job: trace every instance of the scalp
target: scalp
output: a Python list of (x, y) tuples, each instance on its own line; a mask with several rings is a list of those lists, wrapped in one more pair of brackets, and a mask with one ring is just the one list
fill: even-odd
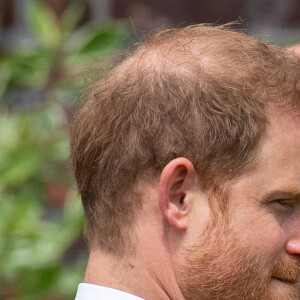
[(78, 113), (71, 130), (71, 155), (78, 186), (81, 195), (87, 218), (86, 228), (89, 240), (95, 240), (106, 251), (121, 253), (127, 241), (130, 245), (129, 232), (134, 226), (134, 221), (142, 205), (142, 191), (137, 188), (139, 182), (146, 184), (157, 177), (167, 163), (176, 157), (185, 157), (192, 162), (199, 176), (199, 180), (203, 188), (222, 186), (224, 182), (240, 175), (254, 166), (259, 143), (265, 132), (268, 121), (267, 108), (272, 105), (299, 109), (299, 80), (300, 68), (299, 59), (279, 48), (227, 28), (198, 25), (180, 29), (172, 29), (152, 35), (120, 64), (108, 72), (107, 76), (94, 84), (86, 98), (86, 102)]

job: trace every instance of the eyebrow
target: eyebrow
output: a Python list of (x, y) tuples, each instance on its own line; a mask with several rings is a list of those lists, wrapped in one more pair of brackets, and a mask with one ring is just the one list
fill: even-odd
[(279, 198), (286, 199), (284, 198), (291, 199), (300, 198), (300, 190), (295, 188), (296, 189), (289, 189), (289, 190), (282, 188), (284, 189), (279, 189), (273, 190), (267, 193), (263, 196), (264, 200), (269, 201), (267, 200), (281, 199)]

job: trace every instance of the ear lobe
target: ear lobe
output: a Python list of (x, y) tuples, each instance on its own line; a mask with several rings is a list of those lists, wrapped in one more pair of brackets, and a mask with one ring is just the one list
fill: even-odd
[(186, 230), (188, 226), (188, 214), (190, 210), (190, 202), (186, 198), (188, 192), (192, 187), (195, 181), (196, 174), (192, 163), (188, 159), (184, 158), (176, 158), (167, 164), (163, 170), (160, 178), (159, 191), (159, 205), (162, 213), (164, 217), (171, 226), (177, 229), (182, 230)]

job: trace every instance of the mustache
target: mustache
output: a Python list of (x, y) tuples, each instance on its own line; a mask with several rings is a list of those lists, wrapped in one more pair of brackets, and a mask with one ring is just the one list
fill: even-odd
[(300, 280), (300, 258), (292, 258), (285, 262), (283, 261), (277, 262), (274, 267), (272, 271), (272, 277), (278, 278), (286, 281), (295, 282), (299, 282)]

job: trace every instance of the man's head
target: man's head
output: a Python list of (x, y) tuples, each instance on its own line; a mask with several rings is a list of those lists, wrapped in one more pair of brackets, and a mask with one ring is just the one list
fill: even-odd
[[(285, 213), (286, 219), (275, 218), (276, 213), (264, 201), (272, 202), (278, 198), (265, 200), (272, 187), (270, 179), (283, 166), (294, 168), (293, 192), (300, 181), (300, 174), (293, 166), (297, 164), (297, 153), (293, 151), (295, 139), (300, 141), (300, 127), (294, 126), (297, 116), (289, 117), (300, 105), (299, 81), (300, 65), (297, 58), (281, 49), (242, 34), (222, 28), (214, 28), (200, 25), (186, 28), (169, 30), (152, 36), (102, 79), (93, 86), (86, 102), (75, 120), (71, 134), (71, 152), (76, 176), (86, 215), (86, 229), (91, 247), (98, 247), (104, 252), (122, 256), (135, 246), (135, 241), (144, 220), (157, 219), (156, 228), (161, 228), (161, 239), (167, 239), (179, 285), (186, 299), (232, 299), (243, 290), (249, 299), (256, 299), (262, 295), (274, 296), (268, 291), (268, 284), (272, 277), (295, 280), (295, 261), (282, 256), (283, 241), (288, 241), (280, 231), (291, 229), (300, 215), (293, 210), (293, 224)], [(267, 237), (262, 231), (275, 236), (270, 237), (271, 246), (264, 250), (262, 245)], [(282, 128), (291, 131), (293, 139), (285, 140)], [(282, 265), (291, 266), (289, 275), (285, 275)], [(300, 254), (293, 250), (286, 255), (294, 257)], [(292, 155), (291, 160), (283, 162), (286, 153)], [(279, 228), (277, 223), (286, 224)], [(279, 138), (273, 142), (278, 133)]]

